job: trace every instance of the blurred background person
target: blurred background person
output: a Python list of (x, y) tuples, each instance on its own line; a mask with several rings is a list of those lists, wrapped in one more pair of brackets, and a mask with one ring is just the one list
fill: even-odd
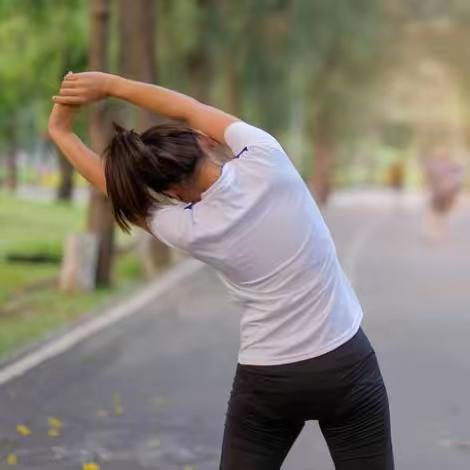
[(452, 158), (450, 151), (446, 148), (441, 148), (433, 151), (429, 157), (423, 160), (423, 168), (428, 191), (428, 209), (426, 214), (424, 232), (428, 239), (436, 241), (444, 239), (448, 231), (448, 219), (449, 215), (455, 206), (457, 202), (458, 197), (461, 192), (464, 179), (464, 167), (462, 163)]

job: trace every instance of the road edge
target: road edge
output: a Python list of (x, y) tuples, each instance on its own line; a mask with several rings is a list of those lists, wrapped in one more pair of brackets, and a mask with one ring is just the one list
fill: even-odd
[(204, 265), (199, 261), (192, 259), (188, 259), (181, 262), (134, 292), (129, 298), (121, 301), (118, 305), (114, 302), (93, 315), (86, 314), (75, 324), (56, 334), (49, 336), (23, 348), (19, 352), (13, 353), (0, 361), (0, 386), (21, 375), (47, 360), (64, 352), (85, 339), (107, 327), (137, 312), (144, 306), (164, 294), (184, 279), (200, 270)]

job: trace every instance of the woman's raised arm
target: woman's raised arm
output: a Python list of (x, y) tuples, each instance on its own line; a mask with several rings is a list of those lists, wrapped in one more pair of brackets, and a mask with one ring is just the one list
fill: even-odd
[(74, 167), (86, 180), (106, 194), (106, 183), (103, 163), (97, 154), (85, 145), (79, 137), (72, 131), (74, 117), (79, 107), (59, 104), (54, 104), (49, 118), (48, 127), (49, 134), (51, 138)]
[(187, 95), (156, 85), (131, 80), (115, 75), (98, 72), (83, 72), (81, 73), (69, 73), (63, 80), (59, 96), (54, 97), (55, 103), (70, 104), (84, 104), (111, 96), (128, 101), (138, 106), (155, 112), (170, 118), (184, 120), (191, 127), (199, 130), (221, 143), (225, 143), (224, 138), (224, 131), (229, 124), (239, 119), (221, 110), (205, 104)]
[[(94, 186), (107, 195), (106, 185), (106, 181), (103, 162), (97, 154), (83, 143), (83, 141), (72, 131), (74, 114), (77, 112), (78, 106), (55, 104), (52, 110), (49, 118), (48, 127), (49, 135), (65, 156), (79, 173)], [(138, 221), (137, 225), (151, 233), (144, 219)]]

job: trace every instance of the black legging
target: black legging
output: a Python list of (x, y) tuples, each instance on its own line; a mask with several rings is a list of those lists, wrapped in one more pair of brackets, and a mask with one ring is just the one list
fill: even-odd
[(359, 329), (355, 336), (337, 349), (318, 357), (287, 364), (267, 366), (237, 365), (226, 416), (220, 470), (279, 470), (287, 454), (307, 420), (318, 420), (337, 470), (394, 470), (389, 411), (387, 394), (374, 351), (363, 331)]

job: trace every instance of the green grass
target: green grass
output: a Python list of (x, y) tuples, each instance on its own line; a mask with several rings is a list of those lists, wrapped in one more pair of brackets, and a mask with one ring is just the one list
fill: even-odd
[[(53, 281), (39, 288), (30, 288), (32, 284), (57, 277), (59, 270), (59, 264), (18, 263), (7, 262), (5, 256), (9, 253), (19, 253), (24, 254), (45, 253), (61, 257), (65, 236), (70, 233), (83, 230), (86, 209), (78, 206), (55, 202), (47, 203), (22, 200), (0, 191), (0, 358), (20, 347), (25, 345), (70, 322), (85, 312), (99, 308), (117, 294), (121, 294), (134, 288), (142, 278), (139, 261), (131, 252), (118, 257), (115, 262), (112, 288), (101, 288), (89, 293), (66, 294), (59, 291)], [(117, 238), (122, 241), (129, 237), (120, 233)]]
[(53, 286), (39, 289), (22, 298), (20, 306), (14, 314), (0, 315), (0, 358), (19, 348), (39, 339), (54, 330), (69, 323), (86, 312), (103, 306), (116, 294), (122, 295), (130, 291), (139, 284), (140, 274), (140, 268), (138, 260), (130, 254), (125, 254), (116, 261), (114, 285), (110, 288), (100, 288), (89, 293), (66, 294), (59, 291)]
[(7, 254), (12, 253), (30, 254), (37, 253), (43, 253), (60, 256), (62, 252), (65, 236), (72, 231), (76, 231), (82, 228), (84, 216), (84, 209), (62, 203), (38, 203), (17, 199), (8, 194), (0, 192), (0, 304), (10, 295), (20, 290), (26, 285), (57, 274), (58, 266), (53, 264), (37, 264), (33, 263), (23, 264), (7, 262), (5, 258)]

